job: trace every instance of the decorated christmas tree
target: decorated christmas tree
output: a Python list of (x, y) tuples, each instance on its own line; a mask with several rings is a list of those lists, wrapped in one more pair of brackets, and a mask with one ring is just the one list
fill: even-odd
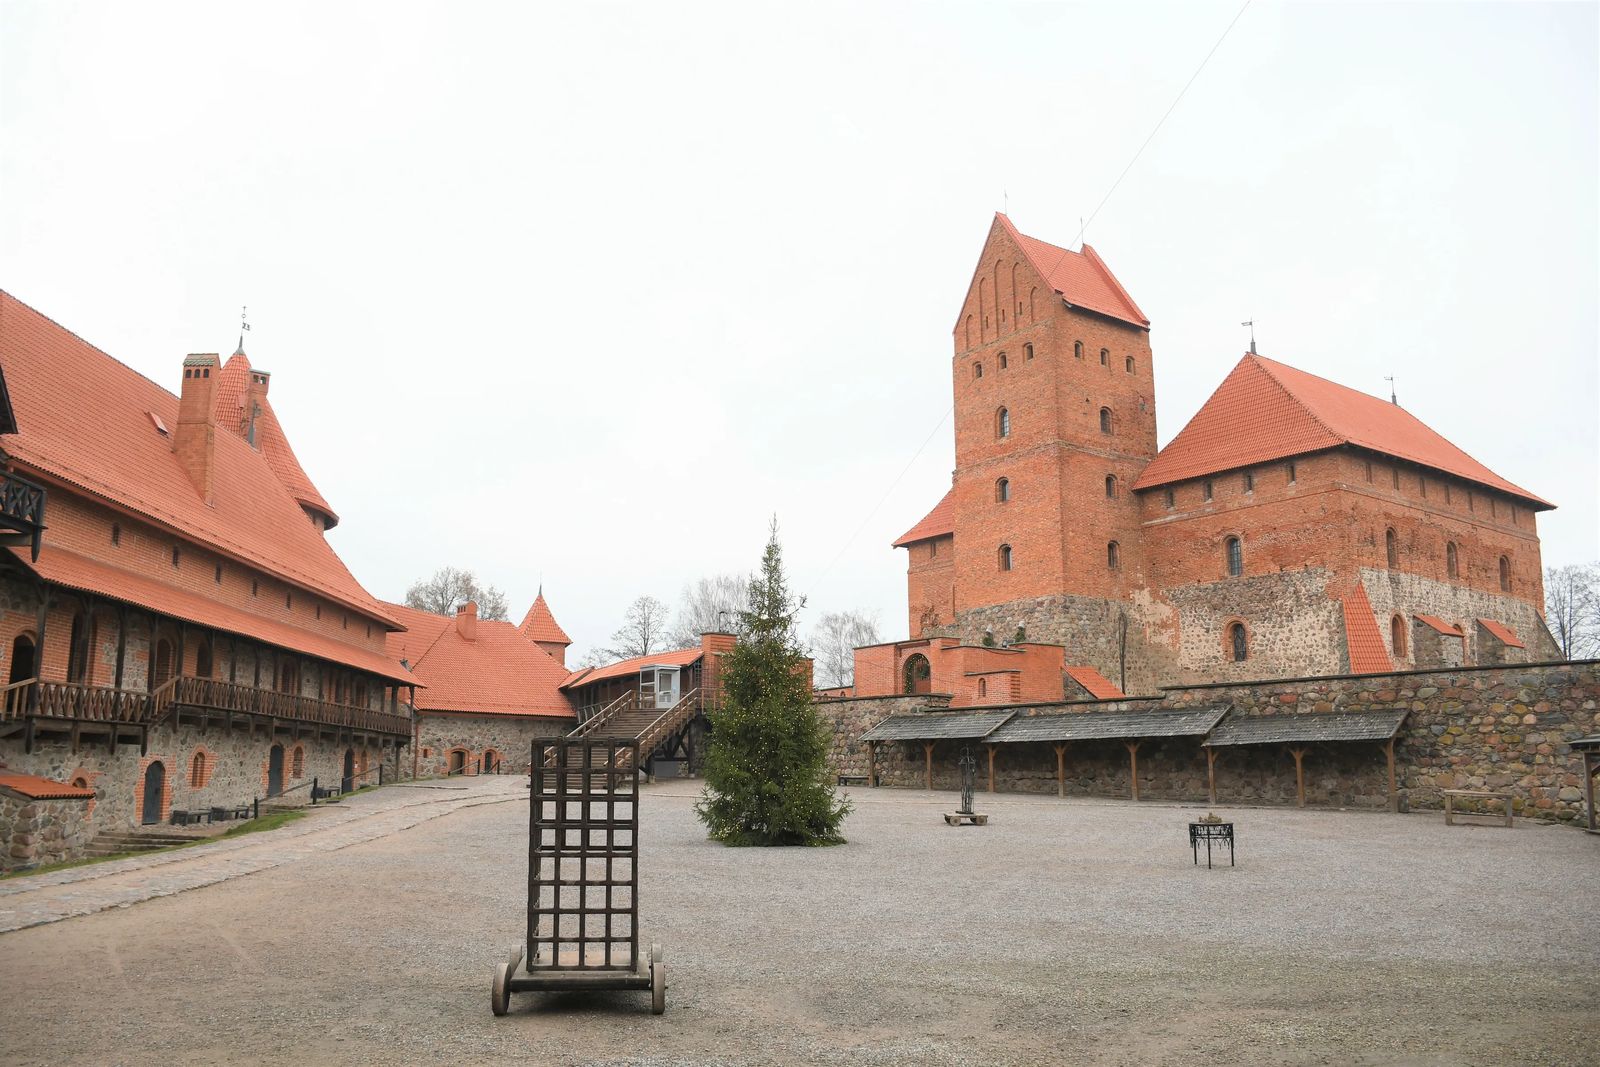
[(704, 772), (707, 785), (695, 809), (714, 839), (729, 845), (821, 845), (844, 843), (840, 828), (850, 803), (836, 795), (827, 775), (828, 734), (812, 706), (808, 663), (795, 637), (795, 618), (803, 603), (788, 592), (774, 520), (759, 575), (751, 580), (748, 608), (740, 613), (744, 637), (723, 659), (721, 706), (710, 714), (711, 736)]

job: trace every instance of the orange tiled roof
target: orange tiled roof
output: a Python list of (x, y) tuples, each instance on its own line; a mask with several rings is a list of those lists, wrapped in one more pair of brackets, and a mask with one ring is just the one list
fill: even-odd
[(893, 543), (892, 547), (904, 547), (915, 542), (953, 534), (955, 514), (954, 489), (951, 489), (926, 516)]
[(5, 450), (16, 463), (132, 511), (187, 538), (347, 606), (392, 628), (396, 624), (358, 583), (281, 482), (268, 459), (232, 433), (216, 434), (214, 449), (215, 480), (212, 506), (207, 507), (173, 454), (171, 438), (156, 431), (152, 414), (176, 434), (179, 398), (7, 294), (0, 291), (0, 360), (5, 367), (21, 432), (6, 439)]
[(1526, 646), (1510, 627), (1497, 621), (1478, 617), (1477, 622), (1508, 647), (1522, 648)]
[(581, 669), (570, 673), (561, 687), (569, 690), (578, 686), (639, 673), (647, 665), (688, 666), (699, 660), (705, 651), (700, 647), (687, 649), (655, 653), (649, 655), (629, 658), (598, 667)]
[(1072, 679), (1093, 697), (1100, 700), (1122, 699), (1126, 695), (1115, 685), (1094, 668), (1085, 666), (1068, 666), (1063, 669)]
[(1363, 587), (1355, 583), (1342, 599), (1342, 604), (1351, 674), (1386, 673), (1393, 671), (1392, 663), (1378, 627), (1375, 614)]
[(1540, 510), (1555, 506), (1495, 474), (1398, 405), (1248, 352), (1191, 420), (1142, 472), (1133, 487), (1143, 489), (1263, 462), (1349, 445), (1360, 447), (1441, 471), (1519, 498)]
[(1081, 253), (1074, 253), (1044, 241), (1021, 234), (1004, 213), (997, 213), (997, 218), (1011, 235), (1035, 269), (1068, 303), (1142, 327), (1149, 327), (1149, 321), (1092, 247), (1084, 243)]
[(1415, 618), (1444, 635), (1458, 637), (1464, 636), (1460, 629), (1446, 621), (1435, 616), (1421, 613), (1417, 613)]
[[(266, 394), (260, 394), (259, 401), (261, 410), (254, 423), (255, 447), (267, 460), (275, 475), (298, 503), (309, 506), (327, 517), (325, 525), (329, 528), (337, 525), (339, 519), (308, 477), (292, 449)], [(251, 413), (247, 408), (251, 367), (247, 355), (238, 350), (220, 370), (214, 390), (213, 406), (219, 424), (248, 442), (251, 428)]]
[(294, 651), (380, 675), (405, 684), (423, 684), (388, 656), (293, 624), (232, 607), (146, 575), (123, 570), (64, 548), (51, 546), (34, 563), (28, 560), (25, 549), (10, 550), (22, 565), (47, 581), (100, 595), (228, 633), (248, 637)]
[(411, 672), (428, 687), (418, 693), (415, 706), (420, 710), (573, 718), (576, 713), (559, 689), (568, 672), (550, 656), (520, 634), (517, 627), (507, 621), (476, 620), (474, 640), (468, 640), (459, 633), (455, 617), (441, 616), (391, 603), (387, 608), (408, 627), (405, 632), (388, 634), (388, 654), (409, 661)]
[(571, 640), (555, 620), (552, 612), (544, 598), (541, 589), (518, 628), (525, 638), (533, 641), (571, 645)]
[(9, 789), (31, 799), (95, 799), (95, 791), (55, 781), (34, 775), (0, 770), (0, 788)]

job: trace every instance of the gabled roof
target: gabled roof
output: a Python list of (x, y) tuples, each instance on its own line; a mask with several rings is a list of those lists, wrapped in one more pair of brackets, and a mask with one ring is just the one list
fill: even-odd
[(95, 799), (95, 790), (75, 786), (34, 775), (9, 771), (0, 771), (0, 789), (10, 790), (30, 799)]
[(541, 588), (518, 629), (526, 639), (537, 642), (556, 643), (567, 646), (572, 643), (570, 638), (555, 620), (552, 612), (543, 596)]
[(1538, 511), (1555, 506), (1495, 474), (1396, 404), (1248, 352), (1187, 425), (1142, 472), (1133, 487), (1139, 490), (1264, 462), (1349, 445), (1377, 452), (1459, 477), (1524, 500)]
[(1063, 669), (1076, 683), (1096, 699), (1102, 700), (1123, 699), (1126, 695), (1115, 685), (1094, 668), (1085, 666), (1068, 666)]
[(21, 432), (5, 439), (5, 451), (16, 463), (137, 514), (188, 539), (326, 597), (393, 628), (396, 624), (358, 583), (282, 483), (267, 459), (231, 433), (216, 434), (214, 448), (215, 475), (212, 505), (205, 503), (173, 453), (171, 438), (157, 431), (155, 418), (176, 433), (179, 398), (9, 295), (0, 291), (0, 360), (6, 371)]
[(1438, 617), (1418, 612), (1415, 616), (1417, 621), (1421, 622), (1443, 635), (1457, 637), (1463, 637), (1462, 631), (1452, 624)]
[(1351, 674), (1390, 673), (1393, 667), (1376, 621), (1376, 617), (1363, 586), (1355, 583), (1341, 600), (1344, 619)]
[(1097, 711), (1085, 713), (1017, 715), (985, 739), (997, 743), (1014, 743), (1179, 737), (1195, 737), (1207, 735), (1228, 712), (1231, 704), (1212, 707), (1177, 710), (1123, 711)]
[[(271, 405), (268, 394), (260, 392), (257, 398), (261, 409), (254, 419), (254, 446), (265, 458), (280, 482), (296, 501), (323, 514), (328, 529), (338, 524), (338, 517), (308, 477), (292, 449)], [(215, 388), (213, 406), (219, 426), (226, 428), (248, 442), (251, 435), (251, 412), (248, 407), (251, 366), (247, 356), (240, 350), (230, 357), (220, 371)]]
[(469, 640), (459, 632), (455, 618), (437, 615), (392, 603), (386, 607), (407, 626), (407, 631), (388, 634), (388, 654), (409, 663), (411, 672), (428, 687), (418, 692), (415, 706), (422, 711), (442, 711), (500, 715), (525, 715), (575, 719), (575, 712), (559, 687), (569, 672), (545, 652), (522, 636), (512, 623), (476, 619), (474, 639)]
[(1477, 621), (1482, 627), (1508, 647), (1522, 648), (1526, 646), (1510, 627), (1497, 621), (1478, 617)]
[(649, 655), (629, 658), (593, 668), (581, 668), (568, 674), (561, 688), (569, 690), (578, 686), (639, 673), (645, 666), (688, 666), (699, 660), (705, 652), (701, 647), (654, 653)]
[(927, 515), (893, 543), (892, 547), (904, 547), (920, 541), (953, 534), (955, 515), (954, 488), (952, 488)]
[(997, 213), (996, 218), (1014, 240), (1034, 268), (1047, 283), (1070, 304), (1147, 329), (1150, 322), (1092, 247), (1084, 243), (1081, 253), (1075, 253), (1044, 241), (1021, 234), (1004, 213)]

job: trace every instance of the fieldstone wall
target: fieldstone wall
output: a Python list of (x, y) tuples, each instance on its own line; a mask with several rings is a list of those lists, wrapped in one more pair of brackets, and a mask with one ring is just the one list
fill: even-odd
[(65, 861), (81, 856), (93, 834), (89, 811), (91, 801), (75, 799), (31, 799), (6, 790), (0, 790), (0, 870), (20, 869)]
[[(1560, 658), (1560, 651), (1541, 617), (1527, 601), (1508, 594), (1489, 593), (1457, 582), (1449, 582), (1395, 570), (1364, 568), (1360, 572), (1363, 585), (1377, 617), (1387, 647), (1392, 642), (1387, 620), (1397, 612), (1409, 620), (1420, 612), (1440, 617), (1465, 632), (1465, 662), (1482, 665), (1519, 662), (1548, 662)], [(1475, 620), (1481, 616), (1510, 626), (1525, 644), (1526, 649), (1504, 649), (1498, 642), (1481, 634)], [(1389, 649), (1397, 667), (1428, 666), (1411, 655), (1395, 656), (1393, 647)]]
[[(1176, 676), (1177, 660), (1164, 636), (1170, 629), (1170, 608), (1149, 602), (1132, 604), (1110, 599), (1059, 594), (958, 612), (955, 624), (926, 629), (923, 636), (949, 636), (971, 644), (982, 644), (985, 633), (991, 633), (998, 644), (1013, 641), (1020, 626), (1027, 641), (1063, 645), (1067, 664), (1092, 666), (1115, 684), (1125, 677), (1125, 692), (1150, 694), (1158, 684)], [(1124, 616), (1126, 620), (1126, 644), (1122, 640)]]
[[(1180, 672), (1167, 682), (1191, 683), (1233, 680), (1245, 681), (1266, 676), (1299, 676), (1341, 673), (1349, 669), (1341, 604), (1328, 594), (1329, 573), (1321, 568), (1226, 579), (1171, 588), (1163, 594), (1179, 611)], [(1248, 658), (1240, 663), (1233, 660), (1226, 639), (1228, 626), (1235, 621), (1244, 625), (1248, 639)]]
[(465, 764), (469, 766), (491, 749), (502, 757), (504, 773), (527, 773), (533, 740), (563, 736), (577, 726), (575, 718), (521, 715), (441, 713), (418, 711), (415, 761), (407, 756), (405, 774), (410, 775), (414, 761), (418, 777), (443, 776), (449, 772), (451, 750), (463, 751)]
[[(1232, 716), (1404, 710), (1410, 713), (1395, 743), (1398, 803), (1401, 810), (1441, 810), (1443, 788), (1510, 790), (1517, 814), (1555, 821), (1582, 819), (1582, 766), (1568, 742), (1600, 731), (1600, 662), (1589, 662), (1485, 667), (1168, 688), (1160, 697), (1034, 705), (1016, 709), (1023, 715), (1093, 714), (1229, 706)], [(1303, 758), (1306, 804), (1381, 810), (1389, 806), (1387, 759), (1381, 743), (1307, 743)], [(1214, 764), (1217, 803), (1294, 804), (1297, 800), (1295, 762), (1284, 744), (1220, 749)], [(1209, 785), (1205, 752), (1199, 738), (1141, 742), (1138, 752), (1140, 797), (1153, 800), (1207, 801)], [(866, 774), (867, 746), (855, 739), (883, 716), (940, 710), (939, 703), (924, 696), (821, 701), (817, 707), (834, 728), (833, 762), (838, 774)], [(1066, 795), (1130, 797), (1130, 759), (1121, 742), (1083, 742), (1066, 747), (1064, 773)], [(995, 745), (995, 785), (998, 791), (1051, 794), (1057, 790), (1055, 751), (1051, 744)], [(878, 747), (878, 783), (922, 789), (925, 772), (922, 742), (898, 742)], [(957, 767), (963, 742), (937, 742), (934, 751), (934, 789), (959, 789)], [(968, 742), (979, 762), (978, 789), (988, 787), (988, 745)]]

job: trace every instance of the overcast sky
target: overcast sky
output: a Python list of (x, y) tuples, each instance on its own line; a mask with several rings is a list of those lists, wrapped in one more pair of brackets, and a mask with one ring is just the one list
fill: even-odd
[[(889, 547), (950, 485), (951, 331), (994, 211), (1006, 207), (1023, 233), (1069, 243), (1237, 12), (1239, 5), (902, 5), (21, 3), (0, 0), (0, 286), (174, 391), (185, 352), (234, 350), (241, 304), (250, 306), (252, 363), (273, 372), (272, 400), (306, 469), (344, 521), (329, 537), (360, 581), (388, 600), (442, 564), (465, 566), (508, 591), (518, 618), (540, 583), (580, 652), (607, 636), (642, 592), (673, 602), (692, 578), (757, 565), (769, 515), (778, 515), (792, 578), (812, 608), (875, 611), (885, 639), (905, 636), (904, 554)], [(1263, 354), (1379, 395), (1393, 374), (1404, 406), (1500, 474), (1561, 506), (1539, 520), (1546, 564), (1597, 558), (1597, 502), (1597, 8), (1592, 4), (1283, 5), (1251, 4), (1086, 234), (1151, 319), (1161, 443), (1173, 437), (1240, 357), (1253, 316)]]

